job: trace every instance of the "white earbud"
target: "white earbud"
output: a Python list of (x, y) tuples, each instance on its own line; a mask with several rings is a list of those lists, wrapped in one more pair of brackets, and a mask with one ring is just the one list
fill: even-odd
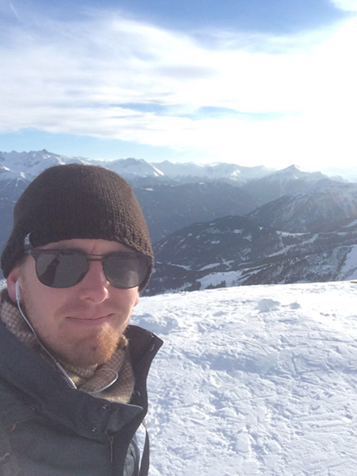
[(37, 334), (35, 330), (29, 320), (24, 313), (21, 306), (20, 301), (20, 287), (18, 281), (16, 281), (15, 286), (15, 293), (17, 306), (20, 313), (24, 320), (25, 321), (35, 337), (36, 337), (41, 347), (45, 353), (49, 356), (60, 371), (64, 376), (70, 386), (75, 389), (77, 388), (75, 384), (60, 364), (52, 355), (46, 348), (42, 343)]
[(16, 281), (15, 285), (16, 301), (18, 305), (20, 301), (20, 290), (19, 286), (18, 281)]

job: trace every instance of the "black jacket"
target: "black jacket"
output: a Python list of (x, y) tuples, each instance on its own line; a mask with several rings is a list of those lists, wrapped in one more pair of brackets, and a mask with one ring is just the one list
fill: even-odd
[(146, 379), (153, 358), (162, 344), (161, 340), (153, 334), (136, 326), (129, 326), (126, 334), (129, 340), (129, 347), (135, 378), (135, 389), (130, 404), (113, 403), (69, 387), (61, 375), (39, 356), (34, 353), (24, 345), (0, 323), (0, 476), (7, 476), (135, 476), (139, 475), (138, 452), (134, 438), (135, 433), (147, 412), (147, 400)]

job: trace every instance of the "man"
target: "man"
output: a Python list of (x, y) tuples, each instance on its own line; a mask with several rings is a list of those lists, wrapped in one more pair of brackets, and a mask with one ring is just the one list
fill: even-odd
[(1, 256), (1, 265), (8, 287), (2, 291), (0, 306), (0, 475), (7, 476), (103, 476), (107, 475), (140, 476), (148, 474), (148, 440), (140, 456), (135, 435), (147, 411), (146, 379), (152, 359), (162, 343), (155, 335), (138, 327), (128, 325), (134, 307), (138, 303), (139, 293), (148, 282), (153, 267), (153, 255), (148, 231), (139, 205), (128, 183), (116, 174), (101, 167), (73, 164), (48, 168), (29, 185), (15, 206), (13, 231)]

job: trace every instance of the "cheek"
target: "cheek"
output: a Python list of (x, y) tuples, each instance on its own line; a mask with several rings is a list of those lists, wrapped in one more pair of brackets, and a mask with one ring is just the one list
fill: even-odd
[(127, 290), (128, 294), (126, 298), (130, 304), (131, 307), (135, 307), (138, 303), (139, 299), (139, 294), (137, 288), (135, 288), (133, 289)]
[(21, 300), (24, 300), (26, 307), (38, 316), (46, 315), (51, 316), (61, 304), (62, 300), (60, 294), (53, 289), (42, 285), (38, 280), (34, 272), (30, 269), (19, 278), (19, 283)]
[(137, 288), (126, 290), (112, 289), (110, 293), (110, 297), (113, 303), (114, 301), (118, 308), (125, 310), (130, 314), (133, 309), (138, 303), (139, 299), (139, 294)]
[(50, 316), (52, 316), (61, 305), (63, 301), (57, 298), (59, 297), (50, 292), (43, 292), (43, 290), (41, 290), (38, 294), (34, 296), (34, 298), (37, 302), (37, 306), (43, 314), (45, 313), (49, 315)]

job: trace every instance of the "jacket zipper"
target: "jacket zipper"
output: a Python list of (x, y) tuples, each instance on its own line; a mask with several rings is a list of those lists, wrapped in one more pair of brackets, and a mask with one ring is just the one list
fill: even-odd
[(114, 436), (109, 436), (110, 453), (110, 462), (113, 463), (114, 459)]

